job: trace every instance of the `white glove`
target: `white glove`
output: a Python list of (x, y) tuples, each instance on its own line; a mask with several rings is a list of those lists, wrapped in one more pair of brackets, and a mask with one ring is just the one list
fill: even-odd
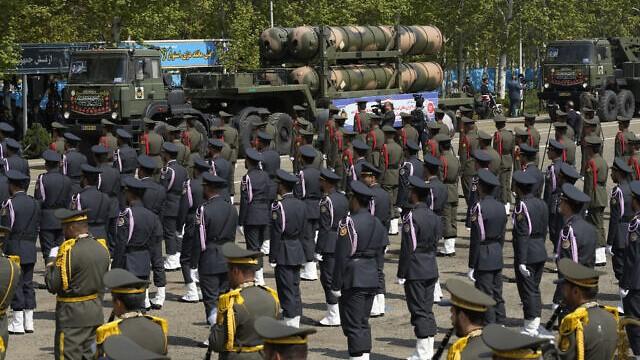
[(244, 236), (244, 231), (243, 226), (238, 226), (238, 232), (242, 235)]
[(278, 263), (270, 263), (270, 265), (272, 268), (276, 268), (277, 264)]
[(528, 269), (525, 264), (520, 264), (518, 268), (518, 269), (522, 275), (526, 277), (530, 277), (531, 275), (530, 271)]
[(320, 262), (321, 261), (323, 261), (323, 256), (321, 254), (315, 253), (314, 257), (315, 257), (316, 260)]
[(406, 281), (406, 279), (402, 278), (397, 278), (396, 281), (397, 284), (404, 285)]
[(296, 159), (292, 156), (290, 156), (290, 161), (294, 162), (293, 161)]
[(198, 270), (197, 268), (193, 269), (194, 268), (190, 269), (190, 273), (191, 279), (195, 282), (199, 282), (199, 275)]
[(628, 295), (629, 291), (629, 290), (624, 289), (620, 289), (619, 293), (620, 293), (621, 298), (623, 298), (623, 299)]
[(327, 160), (327, 155), (325, 154), (323, 154), (323, 160)]
[(340, 290), (336, 291), (332, 290), (330, 291), (332, 295), (339, 298), (340, 296), (341, 298), (341, 292)]
[(58, 252), (59, 248), (60, 247), (55, 247), (51, 249), (49, 253), (49, 258), (53, 258), (57, 257)]
[(474, 273), (474, 269), (472, 268), (468, 271), (467, 276), (471, 281), (475, 282)]
[(615, 255), (614, 254), (612, 250), (612, 246), (611, 245), (607, 245), (606, 248), (606, 252), (611, 256)]

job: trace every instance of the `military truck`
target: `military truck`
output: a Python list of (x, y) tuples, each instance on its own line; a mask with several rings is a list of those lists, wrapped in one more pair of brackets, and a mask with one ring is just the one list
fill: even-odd
[(202, 121), (204, 126), (208, 129), (208, 119), (199, 111), (191, 107), (185, 100), (183, 89), (173, 89), (161, 69), (161, 54), (158, 49), (136, 46), (130, 46), (77, 51), (71, 54), (69, 75), (63, 101), (63, 116), (68, 126), (83, 139), (81, 150), (88, 153), (88, 147), (97, 142), (101, 132), (100, 119), (105, 118), (134, 134), (133, 145), (137, 147), (138, 135), (142, 129), (142, 118), (148, 117), (158, 121), (168, 121), (186, 114), (194, 115)]
[[(436, 62), (405, 62), (404, 59), (436, 55), (443, 45), (442, 35), (437, 28), (430, 26), (397, 26), (304, 26), (292, 28), (271, 27), (262, 33), (259, 40), (260, 48), (261, 68), (256, 71), (229, 73), (207, 72), (187, 74), (184, 84), (185, 94), (195, 108), (205, 113), (216, 114), (220, 109), (236, 115), (234, 121), (239, 130), (243, 148), (249, 145), (252, 124), (258, 121), (258, 108), (267, 108), (272, 114), (268, 121), (276, 128), (276, 148), (283, 154), (290, 150), (293, 105), (304, 105), (307, 109), (306, 118), (315, 122), (316, 128), (322, 129), (328, 116), (328, 105), (335, 100), (372, 97), (383, 99), (402, 93), (415, 93), (436, 90), (443, 80), (443, 70)], [(324, 134), (320, 130), (318, 137), (321, 142)], [(448, 103), (459, 105), (454, 99)]]
[(613, 37), (606, 39), (592, 39), (555, 41), (548, 44), (542, 68), (543, 87), (538, 97), (550, 104), (558, 104), (562, 109), (567, 101), (571, 100), (581, 108), (588, 107), (595, 109), (601, 121), (614, 121), (618, 115), (628, 117), (633, 117), (640, 102), (640, 38), (627, 38)]

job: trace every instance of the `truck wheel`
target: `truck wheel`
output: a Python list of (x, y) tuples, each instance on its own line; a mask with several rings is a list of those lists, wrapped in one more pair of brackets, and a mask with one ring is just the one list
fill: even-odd
[(251, 136), (253, 128), (252, 124), (260, 121), (260, 116), (255, 114), (250, 114), (241, 119), (240, 120), (238, 129), (239, 133), (240, 146), (239, 153), (244, 158), (244, 149), (251, 147)]
[(269, 122), (275, 127), (276, 131), (276, 135), (274, 141), (275, 145), (275, 149), (280, 155), (284, 155), (289, 154), (291, 148), (293, 120), (288, 114), (284, 113), (273, 113), (269, 118)]
[(617, 96), (617, 104), (618, 114), (623, 117), (632, 118), (635, 113), (635, 99), (633, 94), (630, 90), (622, 89)]
[(599, 119), (604, 122), (611, 121), (615, 121), (618, 113), (617, 104), (617, 100), (616, 95), (613, 91), (609, 90), (605, 90), (601, 97), (600, 97), (597, 111)]
[(580, 94), (579, 102), (580, 100), (580, 110), (584, 108), (587, 108), (594, 109), (597, 104), (597, 102), (595, 98), (592, 94), (587, 92), (584, 92)]

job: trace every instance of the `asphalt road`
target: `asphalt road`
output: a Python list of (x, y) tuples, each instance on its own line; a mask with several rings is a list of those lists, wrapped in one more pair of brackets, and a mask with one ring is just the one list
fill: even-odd
[[(373, 344), (371, 359), (396, 359), (409, 357), (415, 345), (415, 339), (405, 301), (403, 287), (395, 283), (400, 241), (399, 236), (392, 236), (390, 250), (386, 256), (385, 272), (387, 281), (386, 316), (371, 320)], [(167, 299), (162, 310), (152, 312), (153, 315), (165, 317), (169, 322), (169, 355), (175, 359), (202, 359), (205, 353), (204, 349), (197, 347), (198, 342), (206, 338), (208, 333), (202, 304), (183, 304), (176, 300), (184, 293), (181, 272), (168, 272)], [(35, 314), (35, 333), (10, 337), (7, 359), (51, 357), (53, 352), (55, 297), (44, 290), (36, 290), (38, 307)], [(458, 229), (457, 256), (450, 258), (438, 258), (441, 283), (453, 278), (464, 278), (467, 271), (469, 236), (462, 222), (466, 208), (462, 199), (458, 211)], [(346, 341), (340, 328), (318, 328), (318, 333), (311, 336), (309, 359), (347, 358)], [(302, 282), (303, 314), (302, 325), (311, 326), (324, 315), (325, 308), (323, 292), (319, 281)], [(515, 282), (504, 282), (504, 292), (509, 326), (522, 326), (522, 309)], [(599, 300), (604, 304), (615, 305), (618, 299), (617, 284), (608, 258), (605, 277), (601, 278)], [(550, 305), (555, 286), (552, 282), (557, 275), (545, 271), (541, 284), (544, 304), (542, 323), (546, 322), (551, 315)], [(447, 329), (451, 327), (449, 307), (433, 305), (439, 331), (436, 340), (436, 348)], [(605, 140), (604, 157), (610, 165), (612, 160), (614, 139), (617, 129), (617, 123), (604, 123), (602, 127)], [(514, 279), (513, 256), (509, 222), (504, 250), (505, 268), (503, 272), (507, 279)], [(548, 122), (541, 122), (536, 125), (541, 134), (541, 152), (543, 152), (549, 126)], [(272, 269), (266, 264), (265, 273), (267, 285), (276, 288)], [(479, 128), (491, 133), (495, 130), (493, 122), (485, 120), (478, 123)], [(35, 281), (43, 283), (43, 262), (36, 265)], [(240, 177), (245, 173), (240, 161), (236, 173), (236, 194), (238, 189)], [(640, 120), (636, 119), (631, 124), (631, 131), (640, 132)], [(105, 319), (111, 311), (108, 294), (104, 307)], [(510, 120), (507, 126), (512, 129), (522, 125), (522, 121)], [(35, 166), (30, 177), (35, 180), (42, 170)], [(283, 166), (291, 170), (289, 160), (283, 162)], [(236, 241), (242, 243), (244, 239), (238, 234)], [(608, 208), (605, 213), (605, 223), (608, 223)], [(614, 185), (608, 180), (608, 191)], [(457, 136), (453, 144), (457, 150)], [(578, 149), (577, 156), (579, 161), (580, 153)], [(551, 249), (547, 241), (549, 254)], [(31, 191), (35, 188), (32, 182)], [(541, 168), (547, 168), (545, 163)]]

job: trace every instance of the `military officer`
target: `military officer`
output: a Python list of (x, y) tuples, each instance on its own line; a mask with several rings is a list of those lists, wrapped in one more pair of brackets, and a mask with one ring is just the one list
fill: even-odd
[(560, 110), (556, 112), (557, 117), (556, 121), (566, 125), (567, 130), (566, 131), (566, 135), (568, 140), (574, 142), (575, 144), (575, 132), (574, 128), (570, 125), (568, 124), (567, 119), (567, 113), (561, 110)]
[(553, 125), (555, 129), (555, 139), (559, 142), (565, 146), (562, 156), (562, 160), (570, 165), (574, 166), (575, 162), (576, 146), (574, 141), (567, 135), (567, 124), (562, 122), (554, 122)]
[(185, 114), (187, 115), (183, 115), (183, 125), (186, 127), (183, 131), (181, 136), (182, 142), (189, 150), (189, 158), (187, 162), (188, 165), (187, 168), (190, 174), (191, 173), (193, 165), (195, 159), (200, 157), (200, 153), (204, 146), (205, 140), (203, 136), (196, 127), (196, 121), (197, 117), (189, 114)]
[[(117, 221), (117, 239), (113, 254), (112, 268), (120, 268), (130, 271), (136, 276), (144, 280), (149, 279), (150, 271), (154, 271), (154, 282), (159, 291), (166, 287), (166, 279), (162, 259), (162, 242), (163, 236), (161, 220), (156, 214), (143, 206), (142, 198), (147, 185), (140, 180), (128, 176), (122, 183), (125, 187), (127, 207), (121, 212)], [(145, 296), (145, 308), (150, 308), (151, 304), (148, 299), (148, 289)]]
[(376, 291), (375, 290), (379, 285), (379, 276), (377, 271), (380, 267), (379, 261), (383, 258), (384, 248), (388, 243), (388, 237), (383, 226), (377, 218), (370, 214), (367, 207), (374, 194), (367, 186), (359, 181), (354, 181), (351, 185), (352, 195), (350, 199), (350, 214), (340, 222), (335, 254), (336, 262), (333, 276), (332, 291), (334, 295), (339, 298), (341, 325), (347, 340), (349, 356), (355, 359), (368, 359), (371, 351), (371, 334), (370, 327), (368, 322)]
[(380, 169), (384, 168), (383, 167), (383, 163), (381, 161), (380, 155), (381, 149), (385, 141), (384, 133), (380, 127), (380, 123), (381, 117), (377, 114), (370, 114), (369, 117), (371, 126), (368, 133), (366, 138), (366, 142), (369, 147), (369, 153), (366, 160), (373, 164)]
[(513, 154), (513, 170), (521, 170), (521, 153), (520, 146), (523, 144), (529, 144), (531, 139), (528, 132), (526, 128), (520, 127), (515, 127), (515, 144)]
[(34, 268), (37, 259), (36, 250), (37, 229), (40, 222), (41, 212), (38, 202), (26, 193), (26, 188), (29, 178), (16, 170), (10, 170), (5, 173), (9, 181), (10, 199), (3, 203), (1, 223), (11, 229), (4, 245), (5, 254), (13, 256), (19, 256), (22, 275), (18, 283), (15, 294), (11, 302), (12, 318), (9, 327), (9, 333), (16, 333), (33, 332), (33, 313), (36, 306), (36, 298), (32, 280)]
[(207, 172), (202, 175), (202, 189), (204, 197), (204, 202), (198, 209), (196, 215), (196, 225), (199, 236), (192, 249), (191, 269), (197, 269), (205, 308), (205, 317), (210, 325), (214, 325), (216, 321), (217, 309), (217, 302), (220, 294), (228, 289), (227, 275), (228, 269), (222, 255), (222, 248), (224, 244), (234, 241), (238, 222), (237, 210), (221, 194), (221, 190), (225, 188), (227, 184), (225, 179)]
[(389, 235), (398, 235), (399, 210), (393, 205), (396, 204), (399, 179), (399, 169), (403, 162), (403, 151), (401, 146), (397, 143), (395, 138), (396, 130), (390, 126), (384, 126), (382, 130), (385, 132), (385, 144), (383, 144), (381, 151), (381, 161), (384, 165), (384, 170), (381, 179), (382, 187), (389, 193), (390, 201), (389, 205), (391, 212), (391, 217), (389, 229)]
[[(638, 240), (640, 237), (640, 181), (632, 181), (629, 186), (632, 194), (632, 209), (634, 215), (629, 224), (627, 235), (628, 242), (624, 254), (624, 262), (623, 273), (620, 287), (626, 290), (627, 292), (623, 299), (624, 314), (629, 317), (640, 318), (640, 275), (637, 270), (640, 265), (640, 249)], [(640, 356), (640, 327), (636, 326), (629, 326), (626, 328), (630, 346), (635, 356)]]
[[(370, 213), (380, 220), (384, 227), (388, 229), (390, 220), (389, 195), (381, 186), (378, 182), (380, 175), (380, 171), (368, 162), (363, 164), (361, 174), (361, 182), (368, 186), (373, 195), (369, 203), (369, 209)], [(379, 267), (378, 271), (379, 279), (379, 285), (373, 303), (371, 310), (371, 317), (379, 317), (384, 315), (385, 311), (385, 297), (386, 287), (384, 269), (384, 254), (380, 254), (381, 258), (378, 262)], [(385, 246), (389, 245), (386, 242)]]
[(492, 136), (485, 132), (479, 129), (478, 134), (478, 149), (483, 150), (490, 158), (488, 166), (492, 173), (499, 177), (501, 166), (501, 158), (498, 152), (491, 146), (492, 140)]
[(514, 188), (516, 195), (516, 201), (512, 218), (513, 227), (512, 232), (513, 244), (515, 257), (514, 262), (514, 267), (518, 292), (523, 306), (524, 320), (524, 331), (531, 336), (537, 336), (540, 320), (542, 306), (540, 288), (539, 287), (547, 257), (545, 242), (548, 226), (548, 209), (544, 201), (533, 194), (533, 188), (537, 185), (537, 180), (530, 171), (517, 171), (513, 173)]
[[(223, 111), (219, 111), (219, 116), (223, 123), (222, 128), (223, 128), (222, 139), (229, 147), (230, 151), (230, 155), (228, 160), (231, 164), (231, 172), (230, 176), (232, 180), (235, 175), (235, 170), (238, 156), (239, 144), (239, 138), (237, 129), (231, 124), (232, 115)], [(234, 194), (235, 194), (234, 186), (230, 186), (229, 190), (230, 192), (231, 202), (233, 203)]]
[(629, 143), (632, 133), (629, 129), (631, 118), (620, 116), (617, 117), (618, 125), (618, 131), (615, 138), (614, 145), (614, 157), (621, 157), (627, 161), (633, 153), (633, 147)]
[(632, 178), (634, 180), (640, 180), (640, 140), (633, 135), (630, 140), (630, 144), (633, 148), (633, 154), (629, 157), (628, 164), (633, 169)]
[(263, 359), (263, 342), (252, 325), (258, 317), (265, 316), (277, 319), (281, 311), (276, 291), (261, 285), (257, 285), (254, 277), (258, 263), (258, 259), (264, 255), (260, 250), (245, 250), (231, 242), (222, 246), (222, 253), (227, 258), (228, 270), (228, 279), (231, 290), (221, 295), (218, 301), (217, 317), (216, 322), (211, 328), (208, 353), (215, 351), (220, 353), (220, 359)]
[[(471, 220), (472, 214), (476, 204), (479, 200), (479, 196), (478, 185), (479, 179), (476, 174), (472, 180), (472, 186), (470, 190), (469, 197), (469, 206), (466, 212), (465, 226), (471, 229)], [(497, 176), (498, 167), (494, 167), (495, 173), (490, 168), (490, 164), (492, 160), (491, 156), (484, 150), (478, 149), (473, 152), (474, 163), (477, 169), (485, 169), (491, 172), (492, 174)], [(498, 186), (492, 189), (491, 194), (495, 196), (499, 195)]]
[(459, 148), (458, 152), (461, 169), (461, 177), (463, 194), (467, 203), (468, 208), (471, 205), (470, 196), (473, 178), (477, 172), (475, 164), (475, 160), (472, 155), (479, 145), (478, 138), (478, 131), (475, 125), (475, 121), (467, 117), (462, 117), (463, 129), (460, 133)]
[(96, 330), (96, 343), (97, 347), (96, 356), (104, 355), (103, 343), (111, 336), (122, 335), (127, 337), (143, 348), (158, 354), (167, 354), (168, 346), (168, 321), (162, 318), (144, 314), (144, 308), (145, 292), (148, 286), (148, 281), (139, 278), (130, 272), (116, 267), (103, 275), (103, 283), (106, 288), (110, 289), (113, 305), (112, 317), (114, 320), (99, 326)]
[(609, 204), (610, 210), (610, 220), (608, 228), (607, 241), (607, 246), (612, 254), (612, 266), (614, 271), (614, 275), (619, 283), (619, 292), (621, 296), (621, 303), (624, 296), (624, 289), (622, 286), (622, 281), (624, 269), (624, 260), (627, 243), (627, 239), (629, 224), (634, 215), (632, 204), (632, 194), (629, 183), (632, 170), (626, 163), (623, 158), (615, 158), (611, 171), (611, 179), (616, 184), (612, 190), (610, 196)]
[(506, 224), (506, 220), (503, 204), (496, 200), (492, 194), (495, 188), (500, 185), (497, 177), (488, 170), (484, 169), (478, 169), (478, 202), (474, 207), (471, 213), (471, 233), (469, 255), (469, 278), (475, 282), (476, 288), (492, 296), (497, 305), (486, 312), (485, 317), (488, 323), (496, 322), (503, 323), (506, 317), (502, 292), (503, 247)]
[(366, 134), (369, 130), (370, 126), (370, 119), (369, 114), (366, 110), (367, 104), (367, 100), (360, 100), (356, 102), (357, 106), (357, 110), (354, 116), (353, 123), (353, 130), (358, 134), (358, 138), (362, 141), (366, 141)]
[(232, 158), (232, 150), (230, 146), (225, 142), (224, 137), (224, 127), (220, 126), (212, 126), (211, 129), (211, 139), (209, 140), (216, 139), (221, 140), (224, 144), (221, 150), (221, 156), (226, 160), (230, 162)]
[[(580, 173), (583, 174), (585, 173), (587, 160), (588, 160), (587, 151), (588, 146), (585, 146), (585, 138), (591, 136), (600, 137), (600, 135), (596, 133), (597, 125), (600, 123), (594, 119), (584, 119), (583, 124), (582, 135), (580, 139), (581, 157), (581, 164)], [(603, 148), (601, 146), (598, 152), (602, 155)], [(630, 143), (629, 145), (631, 148), (632, 146)]]
[(99, 139), (98, 144), (103, 146), (109, 150), (112, 157), (114, 151), (118, 147), (117, 138), (113, 134), (113, 128), (115, 125), (114, 123), (104, 118), (100, 120), (102, 127), (102, 135)]
[(56, 323), (54, 346), (55, 359), (87, 359), (92, 357), (94, 351), (93, 346), (96, 328), (104, 322), (101, 301), (97, 295), (104, 290), (103, 277), (109, 268), (109, 253), (106, 242), (97, 240), (89, 234), (89, 228), (86, 210), (77, 210), (57, 209), (55, 215), (62, 223), (65, 240), (60, 246), (52, 248), (46, 267), (45, 280), (49, 292), (56, 294)]
[(221, 195), (231, 203), (233, 203), (230, 194), (231, 189), (234, 185), (234, 179), (231, 177), (233, 173), (231, 163), (222, 155), (222, 151), (227, 144), (219, 139), (209, 139), (208, 142), (209, 158), (208, 162), (209, 170), (212, 174), (220, 177), (226, 180), (227, 186), (221, 189)]
[(108, 158), (109, 150), (105, 147), (101, 145), (95, 145), (90, 149), (94, 156), (94, 160), (97, 168), (101, 170), (100, 177), (99, 175), (98, 190), (99, 190), (108, 195), (112, 202), (118, 205), (118, 196), (120, 193), (120, 175), (117, 169), (114, 168), (110, 159)]
[(562, 290), (563, 300), (566, 307), (571, 312), (563, 318), (559, 328), (560, 337), (558, 343), (559, 359), (609, 359), (614, 357), (617, 342), (618, 314), (617, 309), (611, 307), (599, 305), (595, 299), (598, 291), (598, 279), (603, 273), (565, 258), (558, 261), (558, 269), (563, 278), (560, 284)]
[[(433, 294), (439, 276), (436, 258), (437, 245), (442, 233), (442, 224), (439, 218), (427, 205), (430, 189), (422, 178), (411, 176), (409, 180), (411, 188), (409, 198), (412, 208), (403, 218), (402, 237), (397, 277), (404, 280), (404, 287), (408, 309), (411, 315), (411, 320), (417, 340), (415, 352), (407, 359), (417, 360), (432, 358), (434, 354), (433, 347), (437, 328), (432, 308), (434, 299)], [(429, 155), (434, 160), (439, 161)]]
[(497, 199), (505, 204), (506, 213), (509, 213), (511, 200), (511, 193), (510, 188), (515, 140), (513, 132), (506, 128), (506, 118), (502, 115), (499, 114), (494, 117), (496, 131), (493, 136), (493, 149), (498, 153), (500, 160), (500, 168), (498, 176), (500, 180), (500, 187), (501, 191)]
[(258, 142), (257, 143), (256, 149), (261, 153), (263, 158), (262, 162), (263, 170), (267, 172), (270, 177), (274, 178), (276, 170), (279, 169), (281, 165), (281, 161), (279, 153), (275, 150), (271, 148), (271, 144), (273, 139), (269, 134), (263, 131), (259, 131), (257, 135)]
[(119, 213), (119, 208), (110, 200), (108, 196), (97, 189), (98, 180), (100, 175), (100, 170), (88, 164), (83, 164), (81, 167), (82, 174), (81, 181), (82, 190), (73, 195), (69, 208), (76, 210), (88, 209), (87, 214), (90, 234), (97, 239), (107, 240), (107, 231), (115, 227), (115, 221)]
[(419, 135), (418, 131), (414, 128), (412, 124), (414, 119), (413, 115), (409, 113), (401, 113), (400, 115), (402, 122), (402, 127), (398, 131), (398, 136), (400, 140), (400, 144), (404, 149), (408, 141), (410, 140), (416, 143), (419, 143)]
[(438, 252), (438, 256), (455, 256), (455, 243), (457, 235), (457, 223), (458, 191), (458, 184), (460, 169), (460, 163), (457, 157), (451, 148), (451, 140), (448, 135), (438, 134), (434, 138), (438, 143), (441, 154), (439, 158), (441, 164), (439, 176), (448, 189), (447, 202), (443, 211), (444, 223), (445, 223), (443, 233), (444, 238), (443, 245), (443, 251)]
[(547, 150), (548, 157), (551, 163), (547, 167), (545, 175), (545, 182), (543, 194), (543, 199), (547, 205), (549, 217), (548, 222), (549, 230), (549, 239), (553, 245), (553, 249), (556, 249), (558, 238), (558, 232), (562, 225), (561, 217), (558, 213), (558, 207), (561, 190), (560, 178), (560, 173), (562, 166), (562, 154), (565, 146), (554, 139), (549, 139)]
[(0, 337), (1, 341), (0, 352), (0, 360), (4, 360), (5, 358), (9, 340), (8, 327), (8, 322), (6, 314), (8, 308), (16, 290), (21, 274), (20, 264), (18, 256), (5, 255), (2, 249), (5, 242), (5, 238), (9, 235), (10, 229), (4, 226), (0, 226), (0, 294), (2, 297), (2, 301), (0, 301)]
[(533, 185), (531, 189), (531, 194), (539, 199), (541, 197), (545, 180), (542, 171), (538, 167), (536, 160), (538, 149), (537, 147), (532, 147), (527, 144), (522, 144), (520, 147), (521, 156), (520, 161), (522, 171), (529, 173), (536, 181)]
[(118, 147), (113, 155), (114, 163), (114, 168), (118, 169), (121, 175), (121, 180), (128, 176), (132, 176), (137, 168), (137, 155), (136, 150), (129, 145), (132, 138), (130, 133), (123, 129), (117, 129), (116, 134), (118, 141)]
[(81, 165), (88, 162), (86, 156), (77, 150), (77, 147), (81, 139), (75, 135), (69, 132), (65, 132), (64, 135), (66, 141), (65, 146), (65, 152), (62, 156), (62, 161), (61, 166), (63, 175), (67, 176), (71, 179), (72, 185), (72, 192), (75, 193), (80, 190)]
[[(431, 154), (433, 156), (440, 157), (438, 142), (435, 140), (435, 136), (440, 133), (440, 129), (442, 129), (442, 125), (436, 121), (431, 121), (426, 124), (427, 129), (428, 133), (428, 140), (424, 142), (423, 151), (423, 155), (427, 154)], [(447, 136), (448, 138), (448, 134), (444, 134)]]
[[(447, 207), (449, 203), (448, 199), (449, 193), (448, 185), (444, 184), (439, 177), (440, 173), (440, 167), (442, 163), (439, 159), (428, 154), (426, 154), (424, 162), (424, 178), (429, 189), (429, 195), (427, 198), (427, 206), (438, 216), (441, 223), (441, 237), (438, 241), (444, 236), (444, 228), (447, 224), (446, 215)], [(436, 283), (434, 297), (434, 301), (439, 302), (442, 296), (441, 286), (439, 282)]]
[[(243, 177), (241, 181), (241, 199), (239, 213), (239, 223), (245, 236), (247, 249), (251, 251), (259, 251), (265, 239), (268, 230), (267, 226), (270, 220), (269, 207), (269, 196), (270, 180), (267, 173), (263, 171), (259, 165), (262, 160), (262, 154), (251, 148), (245, 149), (245, 165), (247, 172)], [(256, 269), (255, 281), (260, 285), (264, 284), (262, 264), (262, 259), (257, 259), (259, 265)]]
[[(278, 168), (276, 180), (278, 184), (278, 190), (279, 200), (275, 201), (271, 208), (271, 236), (272, 242), (268, 261), (275, 267), (275, 275), (278, 294), (282, 309), (285, 324), (295, 327), (299, 327), (302, 310), (302, 304), (300, 290), (300, 269), (307, 259), (304, 248), (307, 234), (305, 227), (312, 226), (306, 219), (310, 210), (307, 198), (299, 199), (294, 196), (293, 192), (294, 188), (299, 181), (298, 177)], [(300, 176), (300, 181), (306, 178)]]
[(51, 137), (52, 141), (49, 146), (49, 149), (56, 152), (60, 155), (63, 155), (65, 151), (65, 145), (66, 141), (63, 134), (68, 127), (56, 121), (51, 124), (52, 131), (51, 129)]
[(6, 138), (4, 144), (5, 151), (4, 164), (4, 168), (5, 172), (11, 169), (17, 170), (27, 176), (30, 176), (29, 169), (29, 165), (26, 159), (25, 159), (20, 155), (21, 151), (21, 146), (19, 142), (11, 138)]
[(484, 343), (481, 338), (484, 326), (485, 313), (496, 305), (495, 299), (471, 285), (458, 279), (454, 278), (447, 281), (446, 288), (451, 293), (451, 320), (455, 334), (459, 339), (448, 348), (447, 360), (453, 360), (457, 359), (464, 360), (478, 359), (480, 355), (488, 351), (488, 347)]
[(415, 176), (419, 178), (424, 178), (423, 173), (423, 163), (418, 159), (417, 154), (419, 150), (418, 144), (412, 141), (408, 141), (405, 150), (404, 162), (399, 172), (398, 196), (395, 205), (402, 209), (402, 215), (410, 207), (409, 200), (409, 176)]
[(166, 188), (157, 181), (154, 176), (158, 170), (157, 163), (153, 158), (147, 155), (142, 154), (138, 156), (137, 161), (138, 165), (137, 176), (145, 186), (144, 194), (142, 200), (144, 207), (150, 210), (161, 218), (164, 205), (166, 201), (167, 192)]
[[(452, 119), (446, 114), (444, 110), (439, 107), (435, 111), (435, 123), (439, 125), (438, 133), (451, 137), (454, 130)], [(431, 123), (433, 122), (428, 122), (427, 125)]]
[(144, 126), (144, 132), (140, 135), (140, 139), (139, 144), (141, 149), (141, 153), (151, 157), (156, 161), (158, 168), (162, 167), (162, 160), (160, 154), (162, 145), (164, 141), (162, 137), (156, 132), (154, 130), (156, 122), (149, 118), (145, 117), (143, 120)]
[(108, 337), (102, 345), (102, 350), (107, 358), (111, 360), (125, 360), (133, 358), (137, 359), (156, 360), (169, 360), (169, 357), (149, 351), (136, 343), (128, 337), (123, 335), (114, 335)]
[[(299, 148), (302, 161), (302, 167), (297, 176), (299, 180), (294, 192), (296, 197), (304, 202), (306, 209), (306, 218), (307, 226), (301, 228), (303, 232), (302, 243), (306, 260), (303, 269), (300, 274), (300, 278), (304, 280), (311, 281), (317, 280), (318, 276), (314, 259), (315, 249), (317, 238), (318, 224), (320, 215), (319, 206), (319, 202), (322, 196), (320, 185), (320, 170), (316, 168), (312, 164), (316, 156), (316, 152), (314, 148), (309, 145), (305, 145)], [(279, 181), (286, 181), (279, 178)]]
[(336, 166), (334, 170), (341, 177), (341, 181), (339, 184), (339, 188), (343, 191), (348, 190), (348, 180), (351, 175), (351, 170), (353, 165), (353, 149), (351, 143), (352, 138), (354, 137), (356, 133), (349, 129), (344, 128), (340, 124), (344, 122), (342, 114), (334, 119), (340, 126), (336, 132), (336, 151), (334, 155)]
[(534, 359), (538, 360), (543, 359), (543, 349), (547, 348), (550, 339), (546, 338), (529, 336), (497, 324), (489, 324), (483, 330), (482, 337), (483, 343), (491, 349), (491, 354), (480, 354), (480, 358), (511, 359), (521, 360), (530, 359)]
[(604, 230), (603, 214), (608, 201), (607, 196), (606, 184), (608, 176), (608, 167), (606, 162), (599, 153), (602, 142), (601, 137), (589, 136), (585, 140), (586, 153), (588, 157), (584, 177), (584, 193), (591, 198), (588, 207), (586, 219), (589, 223), (593, 224), (597, 231), (597, 240), (596, 257), (595, 262), (597, 266), (602, 266), (606, 265), (606, 240)]
[[(524, 124), (526, 129), (529, 134), (529, 139), (528, 144), (535, 148), (539, 148), (540, 142), (541, 137), (539, 131), (535, 127), (535, 122), (536, 118), (535, 114), (524, 113)], [(538, 162), (537, 156), (535, 162)]]
[(335, 147), (335, 133), (338, 127), (334, 118), (341, 111), (334, 105), (330, 103), (328, 110), (328, 118), (325, 123), (324, 130), (322, 146), (322, 152), (325, 156), (326, 163), (326, 167), (331, 169), (335, 168), (335, 158), (330, 155), (334, 152), (333, 148)]
[[(303, 146), (307, 145), (312, 147), (316, 153), (312, 165), (319, 170), (322, 167), (323, 157), (322, 153), (321, 153), (313, 147), (315, 133), (304, 129), (300, 129), (300, 135), (302, 140), (299, 148)], [(302, 163), (301, 159), (298, 157), (298, 165), (299, 167)], [(296, 170), (299, 171), (300, 169)]]
[(4, 158), (5, 156), (5, 143), (6, 139), (10, 137), (15, 131), (15, 128), (6, 122), (2, 121), (4, 122), (0, 122), (0, 158)]
[(327, 304), (327, 311), (324, 318), (319, 321), (320, 326), (340, 326), (340, 315), (339, 311), (338, 298), (331, 293), (331, 289), (335, 264), (335, 256), (334, 256), (338, 234), (338, 223), (348, 214), (348, 201), (345, 195), (337, 190), (337, 186), (340, 180), (339, 176), (329, 169), (321, 169), (320, 182), (323, 194), (323, 197), (319, 203), (320, 213), (318, 239), (316, 246), (316, 258), (319, 262), (320, 272), (320, 281), (325, 294), (325, 300)]
[(259, 317), (254, 323), (255, 332), (264, 340), (264, 359), (268, 360), (291, 359), (307, 359), (308, 349), (307, 350), (308, 335), (316, 333), (315, 329), (307, 327), (299, 328), (288, 326), (270, 317)]
[(359, 179), (363, 164), (368, 162), (367, 159), (367, 154), (370, 150), (367, 144), (358, 139), (354, 139), (351, 145), (353, 149), (354, 154), (353, 167), (350, 171), (351, 173), (349, 178), (349, 182), (353, 180)]
[(41, 249), (45, 262), (49, 254), (50, 249), (61, 244), (63, 239), (62, 228), (60, 222), (54, 215), (56, 209), (67, 207), (71, 200), (71, 182), (69, 178), (61, 174), (59, 165), (62, 157), (56, 152), (52, 150), (45, 150), (41, 156), (45, 161), (46, 173), (40, 174), (36, 182), (36, 188), (34, 192), (34, 197), (38, 202), (41, 209), (41, 217), (39, 225), (39, 239)]

